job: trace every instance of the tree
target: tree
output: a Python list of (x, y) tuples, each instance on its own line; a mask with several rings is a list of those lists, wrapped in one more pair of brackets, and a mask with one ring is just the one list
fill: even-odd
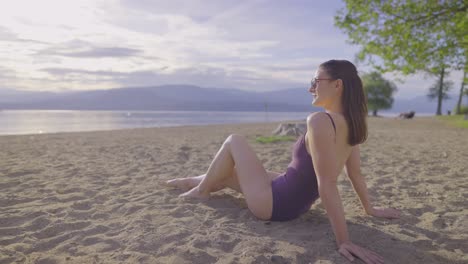
[[(442, 64), (442, 66), (438, 69), (436, 68), (432, 70), (434, 71), (428, 71), (429, 73), (434, 75), (439, 76), (439, 79), (435, 85), (430, 88), (429, 94), (434, 94), (434, 95), (433, 99), (437, 98), (437, 108), (436, 112), (437, 116), (442, 114), (441, 108), (442, 110), (442, 101), (448, 98), (443, 97), (445, 93), (444, 88), (444, 83), (446, 83), (447, 82), (443, 79), (449, 74), (446, 72), (446, 66)], [(450, 87), (450, 89), (452, 88), (453, 84), (453, 82)], [(438, 74), (437, 70), (441, 71)], [(432, 91), (431, 89), (437, 89)]]
[(384, 79), (380, 73), (374, 71), (368, 74), (363, 74), (362, 79), (364, 88), (367, 95), (368, 107), (373, 112), (373, 116), (377, 116), (378, 110), (387, 109), (391, 108), (393, 104), (393, 93), (397, 91), (396, 85), (390, 81)]
[[(444, 76), (452, 69), (460, 69), (467, 66), (468, 38), (468, 2), (464, 0), (419, 1), (413, 0), (402, 1), (398, 0), (390, 0), (386, 1), (376, 0), (363, 1), (359, 0), (345, 0), (346, 7), (337, 13), (334, 24), (346, 32), (352, 44), (360, 45), (361, 49), (357, 55), (358, 60), (368, 62), (381, 72), (390, 71), (399, 71), (406, 75), (421, 71), (439, 74), (439, 89), (443, 88)], [(437, 114), (441, 114), (441, 98), (438, 99)], [(381, 59), (376, 60), (375, 56)]]
[[(439, 81), (436, 81), (429, 89), (429, 91), (427, 95), (429, 98), (429, 99), (433, 100), (437, 98), (442, 98), (442, 100), (450, 99), (450, 97), (448, 93), (453, 87), (454, 83), (451, 81), (444, 81), (442, 89), (443, 90), (439, 89)], [(440, 96), (439, 93), (442, 92), (442, 93)]]
[(458, 100), (457, 102), (455, 114), (461, 114), (461, 109), (462, 99), (464, 95), (467, 95), (468, 97), (468, 90), (464, 90), (464, 87), (467, 82), (467, 68), (465, 67), (463, 75), (463, 79), (461, 83), (460, 91)]

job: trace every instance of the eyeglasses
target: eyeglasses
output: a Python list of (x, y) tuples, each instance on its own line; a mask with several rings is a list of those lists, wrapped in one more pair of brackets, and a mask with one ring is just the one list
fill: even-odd
[(327, 78), (314, 78), (311, 82), (311, 87), (315, 87), (318, 82), (319, 84), (319, 81), (324, 80), (333, 80), (335, 79)]

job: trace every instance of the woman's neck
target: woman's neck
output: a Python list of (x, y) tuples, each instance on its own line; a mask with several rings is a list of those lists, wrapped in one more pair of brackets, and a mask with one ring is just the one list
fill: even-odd
[(341, 105), (340, 102), (336, 101), (333, 102), (333, 103), (325, 107), (326, 112), (332, 113), (343, 114), (343, 110)]

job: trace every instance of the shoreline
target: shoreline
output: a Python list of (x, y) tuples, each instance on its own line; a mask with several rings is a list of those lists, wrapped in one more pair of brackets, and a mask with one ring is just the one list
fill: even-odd
[[(0, 137), (11, 136), (28, 136), (51, 135), (65, 133), (88, 133), (101, 132), (122, 131), (138, 129), (149, 129), (172, 128), (197, 127), (211, 126), (234, 125), (238, 125), (259, 124), (268, 124), (275, 123), (273, 124), (286, 123), (294, 123), (303, 121), (306, 122), (306, 115), (304, 119), (275, 121), (270, 121), (266, 122), (260, 121), (245, 122), (231, 123), (220, 123), (198, 124), (189, 124), (171, 125), (165, 126), (143, 127), (138, 127), (118, 128), (108, 129), (88, 130), (66, 131), (62, 131), (39, 133), (31, 133), (1, 134), (0, 132)], [(380, 118), (385, 119), (398, 119), (397, 117), (381, 116), (373, 116), (369, 115), (368, 119)], [(421, 119), (434, 118), (437, 116), (417, 116), (412, 119)]]
[(256, 125), (260, 126), (263, 125), (267, 125), (285, 123), (289, 123), (304, 122), (307, 120), (285, 120), (281, 121), (261, 122), (253, 122), (231, 123), (224, 123), (202, 124), (187, 124), (167, 126), (151, 127), (134, 127), (130, 128), (110, 129), (106, 130), (72, 131), (63, 131), (42, 133), (20, 134), (0, 134), (0, 137), (28, 136), (52, 135), (63, 134), (73, 134), (88, 133), (111, 132), (124, 132), (134, 130), (138, 130), (171, 129), (182, 128), (180, 129), (189, 128), (200, 128), (216, 126), (233, 126), (237, 125), (241, 126)]
[(62, 111), (56, 112), (38, 111), (13, 111), (0, 116), (0, 122), (6, 125), (0, 129), (0, 134), (4, 135), (37, 134), (67, 132), (104, 131), (120, 129), (143, 128), (172, 127), (192, 125), (219, 124), (273, 122), (285, 120), (300, 119), (307, 117), (308, 112), (278, 112), (274, 114), (261, 112), (210, 112), (176, 111), (170, 112), (166, 111), (152, 112), (105, 112), (93, 111), (89, 112), (77, 111)]

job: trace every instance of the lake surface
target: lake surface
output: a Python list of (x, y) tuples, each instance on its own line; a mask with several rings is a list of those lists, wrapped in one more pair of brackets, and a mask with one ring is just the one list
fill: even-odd
[[(247, 112), (225, 111), (209, 112), (211, 111), (86, 111), (64, 110), (0, 110), (0, 135), (40, 134), (45, 133), (89, 131), (114, 130), (119, 129), (137, 128), (160, 127), (191, 125), (224, 124), (266, 122), (293, 120), (305, 120), (309, 113), (305, 112)], [(397, 117), (398, 113), (379, 112), (379, 115), (386, 117)], [(426, 116), (434, 114), (416, 114), (419, 116)]]
[(0, 135), (34, 134), (64, 132), (90, 131), (109, 130), (132, 128), (159, 127), (190, 125), (223, 124), (283, 121), (284, 120), (305, 120), (308, 114), (307, 112), (221, 112), (195, 111), (83, 111), (61, 110), (0, 110)]

